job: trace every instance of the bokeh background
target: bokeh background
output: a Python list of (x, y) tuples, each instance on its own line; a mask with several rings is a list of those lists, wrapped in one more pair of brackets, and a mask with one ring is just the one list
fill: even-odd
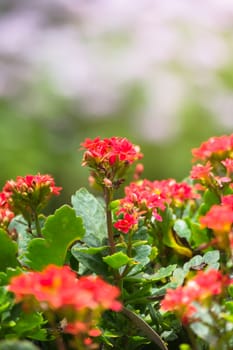
[(173, 177), (180, 180), (187, 176), (191, 167), (191, 149), (211, 136), (232, 133), (233, 129), (233, 0), (48, 0), (0, 0), (0, 165), (0, 186), (4, 185), (5, 181), (18, 175), (34, 174), (38, 172), (51, 174), (64, 189), (59, 199), (61, 203), (70, 201), (70, 197), (80, 186), (88, 186), (87, 170), (81, 167), (82, 152), (78, 149), (81, 141), (88, 137), (124, 136), (140, 146), (144, 155), (145, 177), (152, 180)]

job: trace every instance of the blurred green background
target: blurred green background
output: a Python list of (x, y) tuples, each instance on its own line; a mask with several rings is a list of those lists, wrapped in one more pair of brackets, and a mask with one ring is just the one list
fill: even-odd
[(188, 1), (138, 1), (77, 1), (73, 0), (35, 1), (30, 4), (26, 1), (3, 0), (0, 5), (0, 150), (1, 187), (9, 179), (39, 172), (53, 174), (57, 185), (63, 187), (62, 194), (54, 205), (70, 202), (70, 197), (80, 186), (88, 186), (88, 170), (81, 167), (82, 152), (79, 148), (84, 138), (123, 136), (140, 146), (144, 156), (144, 177), (151, 180), (173, 177), (180, 181), (187, 176), (191, 167), (191, 149), (212, 136), (233, 133), (233, 3), (226, 1), (207, 1), (203, 4), (197, 0)]

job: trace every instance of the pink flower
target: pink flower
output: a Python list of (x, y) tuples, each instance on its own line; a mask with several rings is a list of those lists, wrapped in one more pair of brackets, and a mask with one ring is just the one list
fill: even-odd
[(209, 179), (210, 173), (213, 168), (210, 162), (208, 161), (205, 165), (199, 164), (196, 165), (192, 167), (191, 173), (190, 175), (192, 179), (205, 180)]
[(230, 176), (233, 174), (233, 159), (231, 158), (227, 158), (224, 160), (220, 162), (224, 165), (225, 169), (226, 167), (227, 175)]

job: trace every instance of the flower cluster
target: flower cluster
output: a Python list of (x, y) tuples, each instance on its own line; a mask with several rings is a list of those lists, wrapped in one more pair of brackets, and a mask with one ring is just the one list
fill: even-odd
[(228, 276), (224, 275), (219, 271), (212, 269), (204, 271), (198, 271), (198, 273), (183, 286), (180, 286), (176, 289), (168, 289), (164, 298), (161, 302), (161, 311), (170, 311), (176, 313), (179, 318), (180, 318), (185, 325), (196, 319), (195, 314), (196, 316), (197, 309), (195, 303), (198, 303), (204, 306), (208, 304), (210, 300), (213, 300), (214, 296), (216, 296), (224, 293), (227, 286), (228, 286), (233, 282)]
[(199, 219), (202, 228), (206, 227), (212, 230), (215, 237), (214, 241), (220, 249), (230, 250), (229, 248), (233, 249), (233, 234), (232, 230), (233, 218), (232, 192), (233, 188), (233, 134), (229, 135), (230, 136), (225, 135), (217, 137), (212, 137), (201, 145), (200, 147), (193, 150), (194, 161), (200, 161), (193, 166), (190, 174), (191, 178), (199, 185), (199, 190), (205, 193), (208, 191), (215, 196), (216, 200), (204, 215), (202, 214)]
[(113, 226), (122, 232), (127, 233), (133, 228), (136, 227), (139, 218), (150, 219), (153, 217), (155, 220), (162, 221), (160, 211), (165, 209), (166, 205), (177, 207), (184, 205), (189, 200), (196, 198), (196, 194), (191, 186), (184, 182), (178, 183), (173, 179), (158, 181), (150, 181), (145, 179), (137, 182), (133, 182), (128, 186), (125, 187), (125, 197), (120, 200), (120, 207), (116, 213), (117, 219)]
[(16, 181), (12, 180), (7, 181), (2, 190), (0, 194), (0, 202), (1, 208), (6, 208), (10, 210), (16, 215), (21, 213), (27, 221), (31, 222), (34, 215), (39, 213), (42, 208), (46, 205), (50, 198), (54, 195), (58, 195), (62, 188), (56, 186), (53, 178), (49, 175), (44, 175), (38, 174), (36, 175), (28, 175), (24, 177), (20, 176), (16, 177)]
[(205, 190), (206, 187), (216, 191), (225, 187), (229, 185), (230, 188), (232, 188), (233, 172), (233, 134), (229, 135), (230, 136), (225, 135), (218, 137), (212, 137), (208, 140), (206, 142), (202, 143), (200, 147), (192, 150), (193, 157), (193, 161), (199, 161), (199, 163), (193, 166), (190, 174), (191, 178), (197, 181), (203, 185)]
[(46, 312), (51, 311), (55, 312), (61, 321), (65, 318), (64, 332), (75, 334), (82, 333), (93, 335), (99, 335), (100, 331), (96, 327), (98, 319), (103, 311), (108, 309), (116, 311), (121, 311), (121, 304), (117, 299), (119, 292), (118, 288), (107, 283), (99, 277), (91, 276), (84, 276), (77, 278), (75, 273), (67, 266), (60, 267), (53, 265), (49, 265), (41, 272), (31, 272), (19, 275), (12, 278), (7, 289), (15, 294), (16, 302), (23, 302), (24, 306), (28, 309), (36, 307)]
[(13, 218), (14, 216), (14, 214), (12, 210), (10, 210), (9, 205), (7, 200), (8, 196), (7, 193), (1, 192), (0, 193), (0, 228), (6, 229)]
[(192, 151), (193, 156), (195, 161), (199, 160), (204, 162), (210, 160), (222, 160), (228, 158), (232, 158), (233, 156), (233, 134), (229, 135), (224, 135), (217, 137), (212, 137), (206, 141), (202, 143), (200, 147), (198, 148), (194, 148)]
[(88, 166), (92, 170), (91, 174), (95, 181), (100, 185), (106, 185), (110, 187), (113, 186), (118, 187), (122, 181), (122, 177), (123, 177), (129, 165), (142, 158), (142, 154), (140, 150), (139, 146), (134, 145), (125, 138), (119, 137), (114, 137), (102, 139), (98, 137), (92, 140), (90, 139), (86, 139), (85, 142), (81, 143), (82, 148), (86, 150), (83, 156), (82, 166)]
[(233, 233), (232, 229), (233, 221), (233, 195), (229, 195), (221, 197), (221, 203), (213, 205), (210, 209), (205, 215), (200, 217), (200, 222), (202, 227), (206, 227), (212, 230), (217, 240), (217, 244), (219, 248), (226, 249), (230, 248), (233, 249)]

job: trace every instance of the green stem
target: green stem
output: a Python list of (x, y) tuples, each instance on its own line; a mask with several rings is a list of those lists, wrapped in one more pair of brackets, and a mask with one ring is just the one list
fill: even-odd
[(196, 342), (196, 338), (194, 334), (191, 329), (188, 326), (184, 328), (186, 329), (192, 348), (192, 350), (198, 350)]
[(67, 350), (62, 336), (59, 330), (58, 329), (57, 324), (55, 320), (56, 317), (54, 313), (50, 310), (49, 309), (46, 313), (45, 311), (45, 315), (48, 321), (48, 323), (51, 328), (52, 332), (55, 337), (54, 341), (56, 345), (57, 350)]
[(106, 213), (107, 227), (108, 237), (110, 249), (110, 253), (111, 255), (115, 253), (115, 245), (112, 226), (112, 213), (110, 209), (109, 208), (110, 203), (112, 199), (112, 189), (110, 189), (106, 187), (104, 187), (104, 196), (106, 207)]
[[(130, 258), (132, 255), (132, 241), (133, 231), (131, 230), (128, 234), (128, 239), (127, 250), (127, 254)], [(125, 277), (132, 268), (133, 267), (128, 264), (127, 264), (124, 269), (122, 273), (121, 274), (121, 278)]]
[(122, 313), (130, 319), (146, 336), (158, 346), (160, 350), (168, 350), (168, 349), (165, 343), (159, 335), (138, 315), (132, 311), (125, 307), (123, 307)]
[(63, 339), (61, 335), (58, 335), (55, 340), (56, 345), (58, 350), (66, 350), (66, 347), (64, 343)]
[(35, 223), (37, 235), (38, 237), (42, 237), (41, 227), (40, 224), (38, 215), (36, 211), (35, 210), (34, 215)]

